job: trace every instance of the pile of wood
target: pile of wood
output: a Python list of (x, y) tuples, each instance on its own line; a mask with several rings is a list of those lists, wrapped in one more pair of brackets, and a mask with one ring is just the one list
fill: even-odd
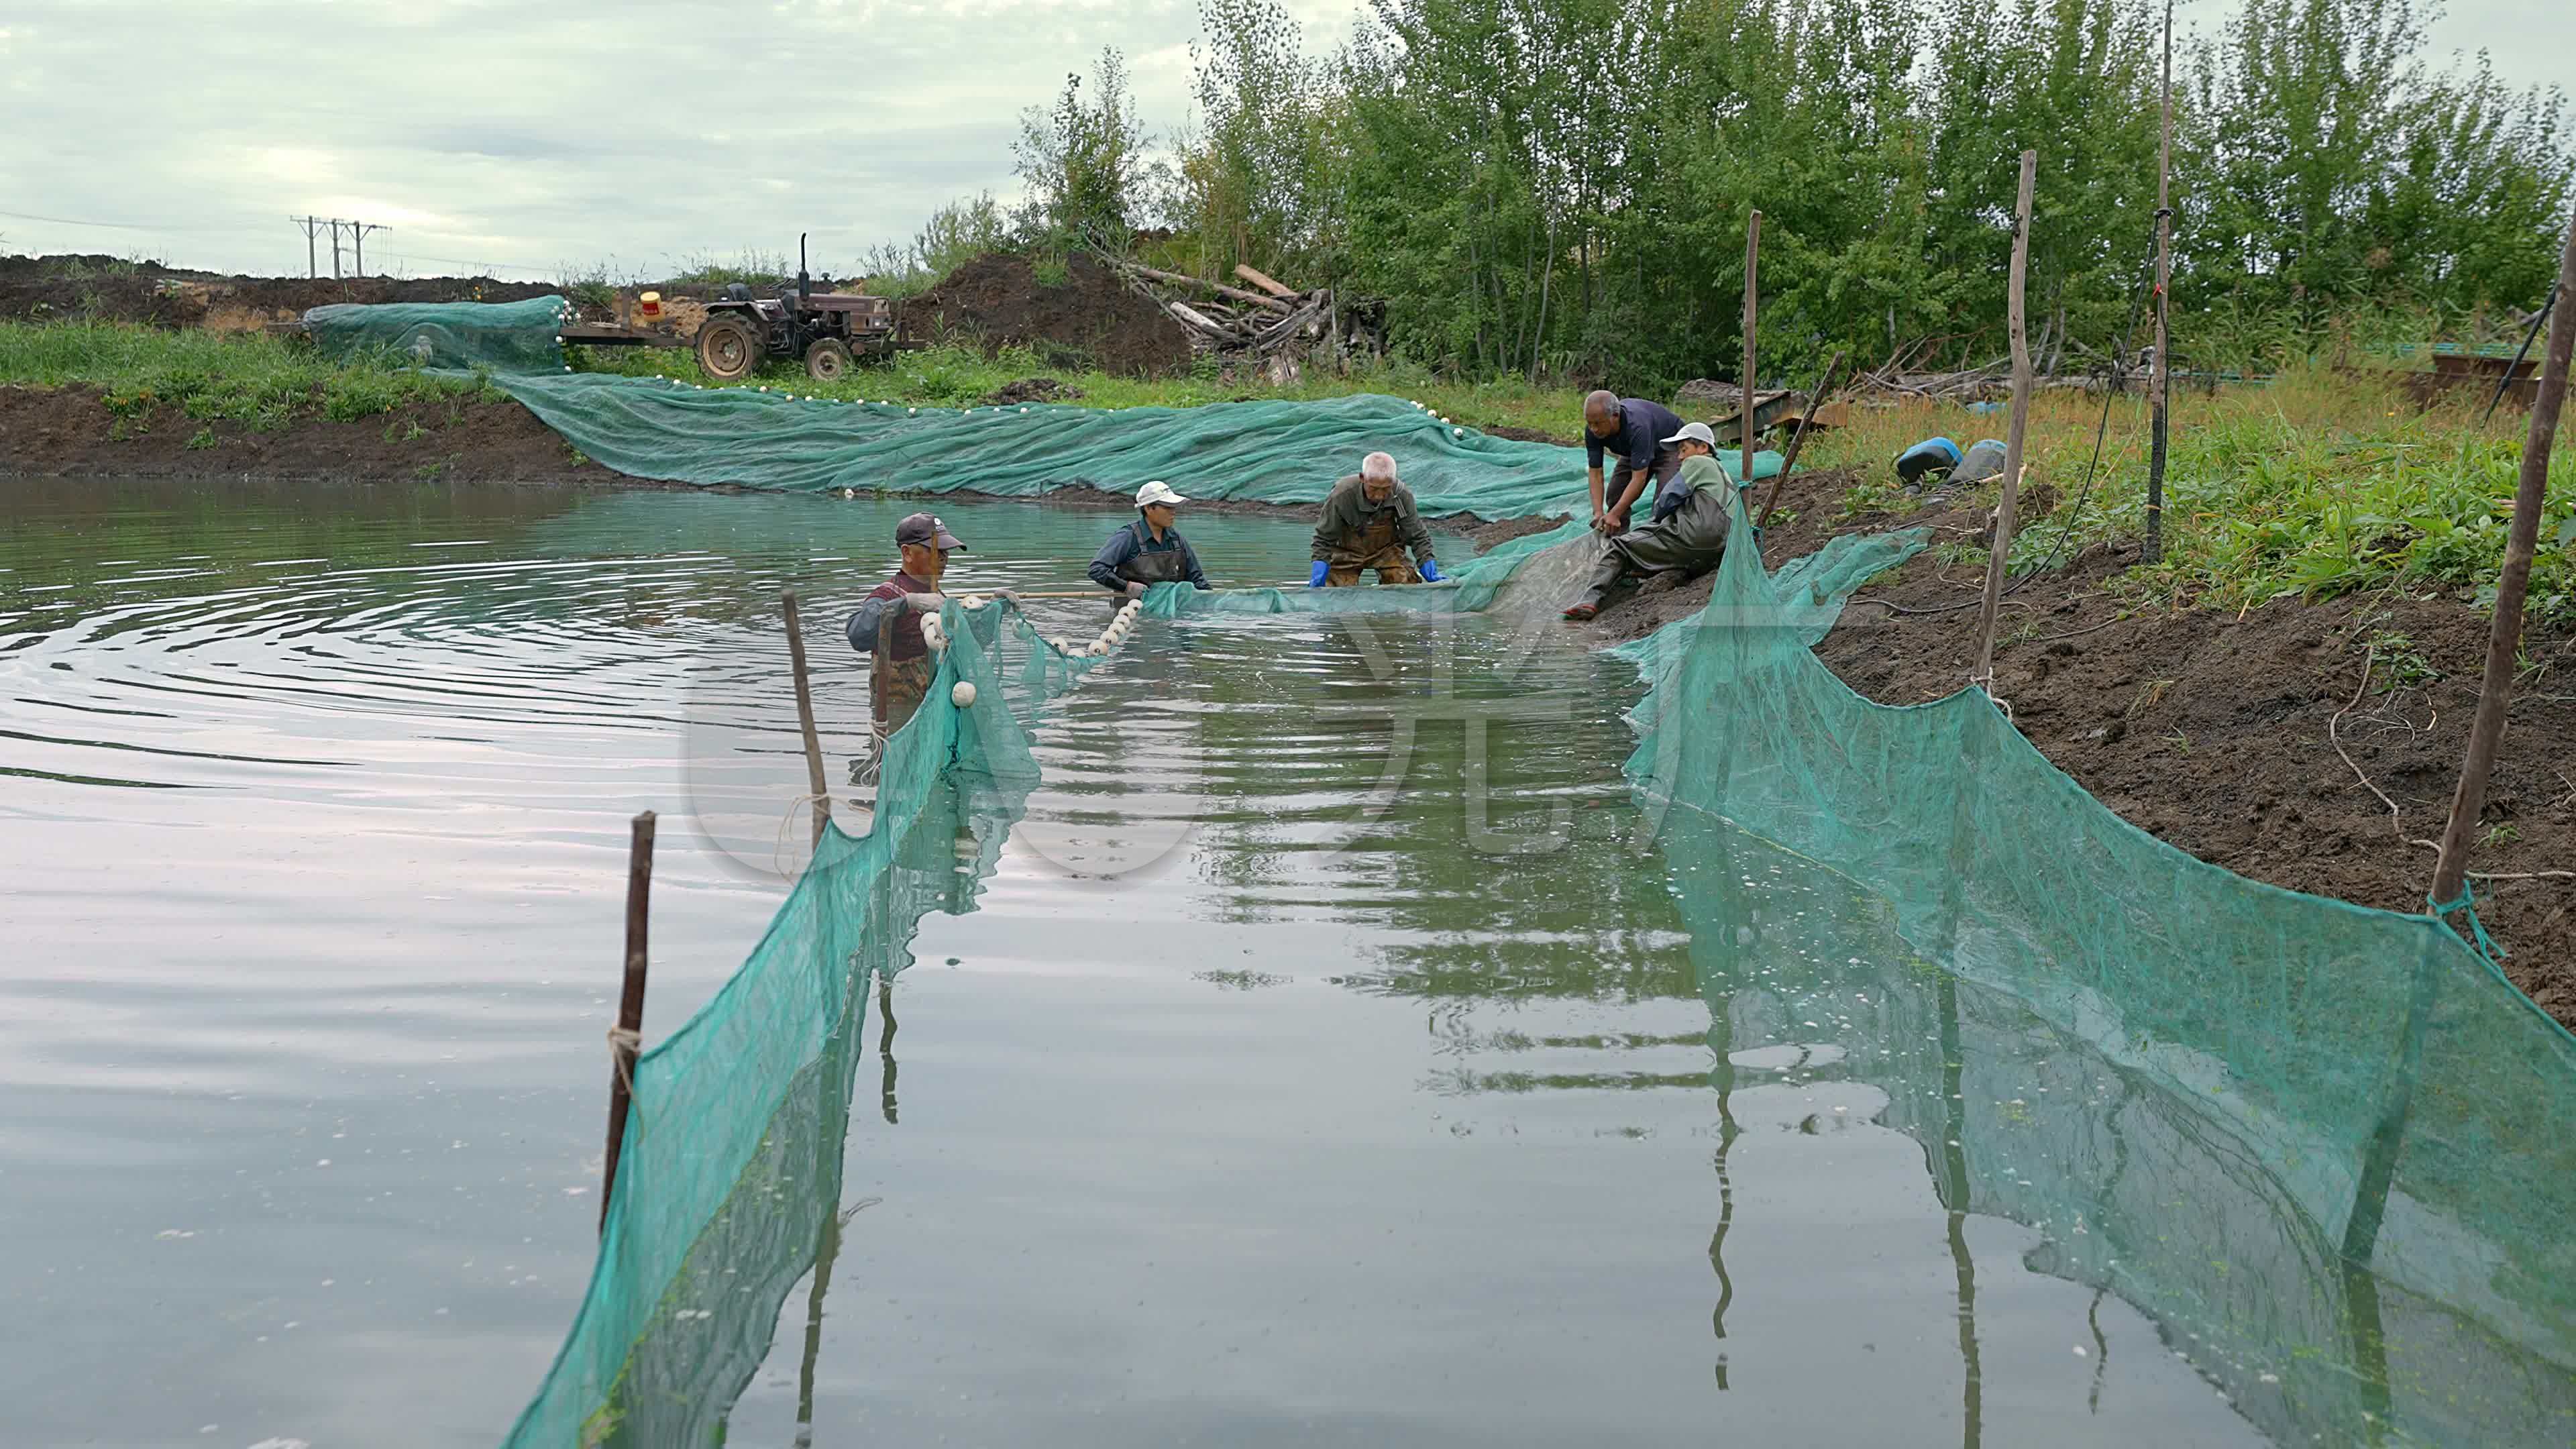
[(1293, 373), (1299, 359), (1335, 365), (1354, 355), (1375, 356), (1383, 351), (1383, 307), (1345, 306), (1332, 289), (1298, 291), (1249, 266), (1239, 264), (1232, 270), (1245, 288), (1118, 259), (1111, 262), (1134, 289), (1154, 302), (1188, 331), (1194, 352), (1267, 364), (1269, 369)]

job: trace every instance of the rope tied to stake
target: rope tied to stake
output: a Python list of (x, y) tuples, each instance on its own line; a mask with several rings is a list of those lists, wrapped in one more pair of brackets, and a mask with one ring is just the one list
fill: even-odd
[(632, 1076), (632, 1064), (636, 1055), (640, 1052), (641, 1038), (640, 1031), (613, 1026), (606, 1031), (606, 1037), (620, 1081), (628, 1096), (631, 1110), (634, 1099), (634, 1084)]
[(2495, 942), (2484, 926), (2475, 909), (2473, 885), (2464, 878), (2458, 898), (2447, 903), (2438, 901), (2428, 892), (2426, 898), (2428, 913), (2458, 934), (2456, 927), (2450, 927), (2449, 918), (2453, 913), (2466, 912), (2471, 934), (2461, 939), (2491, 964), (2500, 964), (2509, 954)]

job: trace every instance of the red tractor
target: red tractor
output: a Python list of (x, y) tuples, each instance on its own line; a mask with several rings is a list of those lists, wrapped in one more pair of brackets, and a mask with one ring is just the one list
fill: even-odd
[(781, 284), (775, 299), (757, 297), (744, 283), (729, 284), (724, 297), (710, 303), (694, 344), (699, 365), (708, 376), (726, 382), (747, 377), (768, 359), (801, 359), (810, 377), (827, 383), (845, 375), (856, 357), (892, 351), (895, 333), (891, 304), (886, 298), (834, 292), (814, 293), (805, 263), (805, 238), (800, 234), (800, 268), (794, 284)]

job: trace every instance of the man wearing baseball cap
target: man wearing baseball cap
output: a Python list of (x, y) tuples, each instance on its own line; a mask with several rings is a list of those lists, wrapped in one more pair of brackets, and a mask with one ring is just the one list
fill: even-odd
[(1112, 534), (1090, 564), (1088, 572), (1092, 580), (1128, 599), (1140, 598), (1154, 583), (1186, 581), (1202, 591), (1210, 587), (1194, 551), (1176, 530), (1177, 505), (1189, 501), (1158, 479), (1144, 484), (1134, 497), (1139, 517)]
[(894, 530), (900, 557), (899, 571), (868, 594), (846, 627), (853, 648), (870, 655), (871, 754), (859, 773), (859, 783), (871, 782), (883, 762), (887, 739), (914, 716), (938, 668), (921, 634), (920, 620), (908, 602), (914, 596), (938, 594), (947, 554), (965, 547), (936, 516), (925, 512), (906, 516)]
[(1677, 570), (1695, 575), (1720, 562), (1730, 533), (1733, 483), (1715, 457), (1716, 441), (1708, 424), (1692, 423), (1657, 441), (1675, 452), (1680, 461), (1672, 477), (1660, 483), (1651, 506), (1651, 520), (1644, 526), (1615, 533), (1608, 541), (1605, 554), (1577, 601), (1563, 611), (1566, 620), (1591, 620), (1614, 589), (1633, 577)]

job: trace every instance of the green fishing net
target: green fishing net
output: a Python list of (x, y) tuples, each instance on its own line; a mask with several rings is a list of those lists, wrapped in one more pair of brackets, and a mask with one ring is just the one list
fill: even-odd
[[(2440, 923), (2267, 887), (2195, 859), (2121, 820), (2033, 749), (1982, 690), (1915, 707), (1882, 707), (1851, 692), (1811, 653), (1852, 585), (1920, 544), (1885, 536), (1846, 540), (1767, 578), (1750, 549), (1729, 552), (1705, 612), (1625, 650), (1651, 681), (1628, 771), (1675, 874), (1712, 1005), (1732, 1021), (1739, 992), (1776, 981), (1763, 956), (1795, 952), (1798, 990), (1823, 1005), (1785, 1022), (1879, 1020), (1883, 1030), (1831, 1033), (1842, 1048), (1876, 1039), (1895, 1057), (1939, 1047), (1938, 1069), (1890, 1070), (1891, 1123), (1922, 1140), (1949, 1208), (2004, 1216), (2046, 1230), (2035, 1266), (2110, 1290), (2145, 1309), (2242, 1410), (2285, 1442), (2569, 1442), (2576, 1427), (2576, 1248), (2564, 1232), (2565, 1192), (2576, 1176), (2576, 1042)], [(1836, 992), (1836, 962), (1884, 962), (1892, 949), (1922, 965), (1903, 1001)]]
[[(1845, 538), (1768, 576), (1752, 548), (1730, 551), (1705, 612), (1622, 649), (1648, 680), (1628, 769), (1691, 932), (1722, 1103), (1746, 1047), (1814, 1044), (1814, 1023), (1891, 1097), (1884, 1121), (1923, 1144), (1967, 1279), (1964, 1216), (1989, 1213), (2039, 1230), (2028, 1265), (2121, 1295), (2266, 1433), (2296, 1443), (2576, 1441), (2576, 1251), (2559, 1226), (2576, 1168), (2576, 1043), (2439, 923), (2276, 890), (2198, 861), (2124, 823), (2036, 752), (1982, 691), (1899, 709), (1855, 696), (1811, 655), (1855, 586), (1923, 546), (1915, 535)], [(923, 911), (966, 909), (1035, 780), (1029, 722), (1091, 659), (1040, 640), (1006, 605), (954, 605), (932, 702), (893, 740), (870, 833), (829, 836), (756, 950), (708, 1008), (638, 1062), (634, 1118), (595, 1275), (564, 1350), (510, 1439), (513, 1445), (714, 1443), (800, 1275), (829, 1276), (853, 1058), (869, 979), (900, 967)], [(1396, 398), (1102, 412), (1047, 406), (945, 410), (807, 400), (796, 385), (724, 390), (566, 372), (552, 340), (560, 303), (320, 310), (311, 323), (326, 347), (389, 347), (430, 367), (480, 367), (585, 453), (634, 476), (788, 489), (974, 490), (1024, 496), (1079, 482), (1123, 491), (1158, 477), (1195, 496), (1312, 502), (1369, 449), (1392, 451), (1426, 511), (1504, 517), (1582, 508), (1580, 454), (1461, 431)], [(1573, 525), (1466, 564), (1445, 587), (1149, 593), (1146, 612), (1169, 618), (1511, 606), (1550, 610), (1596, 549)], [(971, 708), (946, 703), (957, 680), (979, 687)]]
[[(1493, 437), (1445, 422), (1404, 399), (1365, 395), (1314, 403), (1271, 401), (1109, 410), (1042, 404), (949, 409), (813, 398), (794, 373), (767, 384), (712, 388), (666, 380), (568, 372), (554, 337), (563, 304), (551, 298), (510, 305), (451, 303), (329, 307), (307, 313), (307, 329), (330, 351), (383, 346), (437, 368), (483, 367), (501, 387), (588, 457), (633, 477), (787, 490), (970, 491), (1023, 498), (1078, 484), (1125, 492), (1158, 478), (1193, 498), (1316, 503), (1370, 451), (1389, 451), (1425, 513), (1471, 513), (1489, 519), (1589, 511), (1582, 455), (1574, 448)], [(1781, 467), (1777, 453), (1755, 452), (1753, 475), (1768, 478)]]

